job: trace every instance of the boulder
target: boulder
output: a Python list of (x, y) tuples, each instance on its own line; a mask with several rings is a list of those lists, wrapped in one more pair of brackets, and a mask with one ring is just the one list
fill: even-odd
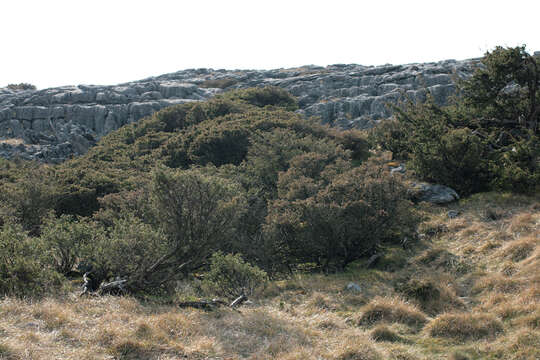
[(357, 284), (353, 282), (349, 282), (346, 287), (346, 290), (357, 293), (362, 291), (361, 287)]
[(421, 183), (412, 183), (409, 189), (412, 199), (416, 201), (424, 201), (436, 204), (445, 204), (450, 203), (454, 201), (459, 200), (459, 196), (455, 190), (449, 187), (442, 185), (437, 184)]

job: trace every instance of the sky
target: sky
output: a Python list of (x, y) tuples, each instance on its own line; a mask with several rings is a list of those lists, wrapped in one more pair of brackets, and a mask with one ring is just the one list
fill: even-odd
[(516, 46), (525, 44), (529, 52), (540, 51), (540, 1), (536, 0), (429, 0), (310, 0), (244, 0), (145, 0), (0, 0), (0, 87), (13, 83), (32, 83), (40, 89), (57, 86), (81, 84), (115, 84), (190, 68), (239, 69), (265, 69), (284, 68), (312, 64), (324, 66), (339, 63), (354, 63), (366, 65), (399, 64), (479, 57), (496, 46)]

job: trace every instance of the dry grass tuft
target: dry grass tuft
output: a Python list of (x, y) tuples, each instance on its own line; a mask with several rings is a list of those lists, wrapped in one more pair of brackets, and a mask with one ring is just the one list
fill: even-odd
[(533, 231), (538, 225), (539, 215), (531, 212), (524, 212), (514, 217), (511, 222), (509, 229), (512, 233), (516, 234), (520, 234)]
[(376, 327), (375, 327), (370, 334), (371, 339), (378, 342), (397, 342), (402, 340), (399, 335), (398, 335), (387, 326), (385, 325), (380, 325)]
[(331, 303), (332, 301), (329, 297), (328, 295), (323, 294), (319, 293), (315, 293), (309, 301), (307, 305), (310, 309), (311, 308), (316, 311), (325, 310), (331, 310), (333, 307)]
[(0, 359), (4, 360), (14, 360), (17, 358), (15, 352), (9, 347), (8, 346), (1, 343), (0, 344)]
[(491, 310), (499, 316), (503, 320), (507, 320), (516, 318), (524, 316), (531, 313), (531, 311), (534, 311), (535, 305), (517, 304), (513, 304), (509, 302), (505, 302), (497, 306), (494, 306)]
[(539, 237), (533, 236), (528, 236), (511, 242), (505, 245), (500, 251), (500, 256), (510, 259), (514, 262), (518, 262), (523, 260), (530, 256), (540, 241)]
[(388, 354), (387, 359), (392, 360), (418, 360), (421, 358), (419, 358), (417, 353), (418, 352), (413, 349), (409, 348), (397, 348), (393, 347), (388, 350)]
[(513, 293), (519, 290), (522, 285), (522, 281), (518, 279), (500, 274), (495, 273), (490, 275), (479, 278), (476, 282), (473, 288), (473, 292), (479, 293), (485, 291), (494, 291), (500, 293)]
[(540, 309), (536, 309), (536, 311), (532, 312), (531, 312), (527, 315), (523, 317), (519, 323), (532, 329), (539, 330), (540, 330)]
[(451, 338), (459, 340), (473, 340), (496, 336), (504, 330), (501, 321), (492, 315), (484, 314), (458, 313), (447, 313), (439, 316), (430, 322), (426, 328), (430, 336), (435, 337)]
[(147, 339), (151, 338), (153, 334), (153, 330), (149, 325), (145, 323), (142, 323), (137, 326), (137, 328), (135, 332), (135, 336), (140, 339)]
[(421, 266), (429, 266), (433, 268), (455, 273), (462, 273), (467, 272), (468, 268), (467, 264), (462, 261), (459, 256), (452, 253), (445, 249), (438, 247), (429, 248), (413, 259), (413, 263), (415, 263)]
[(454, 352), (450, 355), (449, 360), (469, 360), (469, 357), (466, 355), (460, 352)]
[(484, 218), (488, 221), (495, 221), (499, 220), (503, 218), (507, 215), (505, 211), (499, 207), (488, 207), (488, 208), (484, 210), (484, 215), (483, 213)]
[(510, 339), (512, 341), (508, 344), (504, 344), (501, 353), (501, 358), (508, 359), (536, 359), (540, 359), (540, 333), (531, 331), (526, 329), (523, 329), (512, 335)]
[(343, 344), (337, 352), (332, 358), (336, 360), (382, 360), (383, 358), (379, 352), (369, 343), (365, 341), (356, 339), (352, 340), (348, 340), (345, 344)]
[(360, 325), (372, 325), (379, 322), (394, 323), (400, 323), (415, 327), (421, 327), (426, 321), (426, 316), (414, 306), (399, 299), (393, 298), (392, 299), (378, 297), (360, 309), (361, 315), (356, 322)]
[(396, 289), (410, 300), (415, 302), (421, 309), (429, 314), (437, 314), (443, 312), (465, 307), (463, 303), (451, 288), (440, 284), (444, 284), (444, 278), (432, 279), (428, 278), (410, 279), (406, 283), (399, 285)]
[(145, 344), (131, 340), (125, 340), (119, 342), (110, 347), (110, 352), (116, 359), (123, 360), (129, 360), (150, 359), (153, 357), (151, 348)]
[(47, 301), (38, 305), (33, 308), (32, 314), (35, 318), (44, 321), (46, 330), (54, 330), (59, 329), (68, 324), (69, 320), (72, 316), (71, 312), (69, 308), (63, 304), (50, 301)]

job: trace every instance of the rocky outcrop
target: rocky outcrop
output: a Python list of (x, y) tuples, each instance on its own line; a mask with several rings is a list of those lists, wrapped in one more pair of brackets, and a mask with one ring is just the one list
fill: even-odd
[(472, 74), (476, 60), (457, 61), (449, 60), (437, 63), (373, 66), (352, 65), (310, 66), (289, 69), (261, 70), (228, 70), (192, 69), (113, 86), (80, 85), (38, 90), (24, 90), (0, 89), (0, 156), (9, 158), (15, 156), (47, 162), (59, 162), (74, 155), (83, 154), (102, 136), (124, 125), (138, 120), (158, 110), (171, 105), (207, 99), (226, 89), (273, 85), (284, 88), (298, 98), (301, 113), (307, 116), (319, 116), (322, 122), (346, 128), (350, 127), (367, 128), (372, 126), (380, 119), (390, 116), (391, 111), (385, 104), (395, 102), (405, 95), (416, 100), (423, 99), (429, 91), (438, 103), (444, 104), (455, 89), (454, 80)]

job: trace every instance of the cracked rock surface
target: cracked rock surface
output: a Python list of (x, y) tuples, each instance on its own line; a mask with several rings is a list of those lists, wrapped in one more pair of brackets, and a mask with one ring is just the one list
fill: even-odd
[(284, 88), (299, 99), (300, 114), (320, 117), (321, 122), (345, 128), (353, 127), (366, 128), (374, 126), (378, 120), (392, 115), (386, 104), (395, 102), (405, 95), (415, 100), (423, 100), (427, 93), (431, 93), (437, 103), (444, 104), (455, 89), (455, 79), (471, 76), (478, 60), (447, 60), (442, 62), (399, 65), (365, 66), (359, 65), (302, 66), (298, 68), (266, 70), (231, 70), (191, 69), (112, 86), (84, 85), (68, 86), (39, 90), (26, 90), (18, 91), (0, 87), (0, 156), (7, 158), (18, 157), (52, 163), (57, 163), (76, 155), (83, 154), (104, 135), (124, 125), (138, 120), (168, 106), (193, 101), (205, 100), (224, 90), (272, 85)]

